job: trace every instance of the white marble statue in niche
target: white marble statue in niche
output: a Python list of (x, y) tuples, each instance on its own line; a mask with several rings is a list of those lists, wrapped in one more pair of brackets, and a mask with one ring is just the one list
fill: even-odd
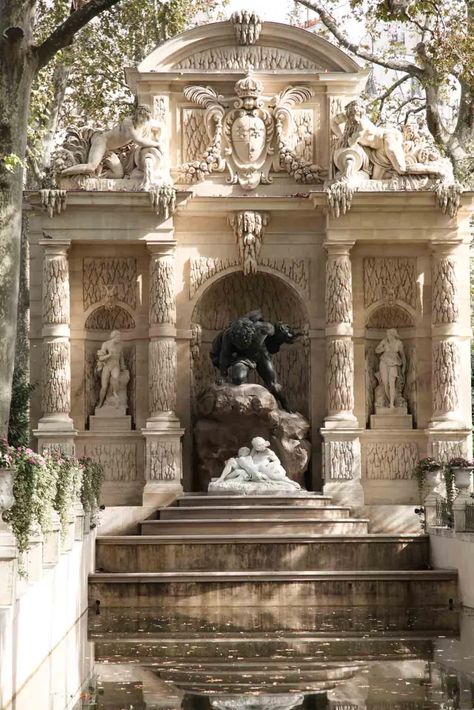
[(209, 493), (218, 493), (222, 491), (233, 492), (244, 495), (279, 494), (301, 492), (301, 487), (297, 482), (289, 479), (278, 457), (270, 448), (270, 443), (262, 437), (257, 436), (252, 439), (251, 444), (252, 448), (242, 447), (238, 450), (238, 455), (227, 460), (220, 478), (212, 481), (209, 486)]
[(123, 345), (120, 331), (116, 330), (111, 332), (109, 340), (105, 341), (97, 353), (96, 372), (100, 375), (101, 383), (98, 406), (96, 408), (96, 415), (108, 416), (108, 414), (114, 416), (125, 415), (127, 407), (127, 387), (130, 377), (129, 371), (126, 367), (123, 352)]
[(375, 389), (374, 396), (376, 413), (407, 413), (407, 403), (403, 395), (406, 377), (407, 362), (403, 344), (396, 329), (387, 329), (385, 338), (377, 345), (375, 352), (380, 356), (379, 363), (379, 369), (376, 375), (378, 383)]

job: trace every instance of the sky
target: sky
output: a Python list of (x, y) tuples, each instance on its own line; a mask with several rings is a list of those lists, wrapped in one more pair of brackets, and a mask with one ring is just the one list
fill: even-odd
[(274, 21), (285, 22), (287, 17), (288, 12), (293, 3), (289, 0), (230, 0), (229, 4), (226, 8), (226, 14), (230, 15), (233, 11), (241, 9), (247, 9), (257, 11), (260, 17), (265, 20), (270, 20)]

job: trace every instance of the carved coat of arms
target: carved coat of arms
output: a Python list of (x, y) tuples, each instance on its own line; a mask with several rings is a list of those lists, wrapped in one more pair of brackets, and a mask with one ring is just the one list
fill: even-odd
[(244, 190), (252, 190), (260, 184), (268, 184), (273, 180), (269, 175), (271, 169), (285, 170), (299, 182), (315, 183), (321, 182), (325, 173), (321, 168), (296, 156), (292, 149), (294, 128), (291, 113), (294, 106), (311, 98), (312, 92), (309, 88), (300, 86), (287, 88), (276, 98), (273, 106), (266, 105), (262, 97), (263, 87), (249, 68), (247, 75), (235, 83), (235, 96), (230, 99), (234, 106), (229, 109), (229, 102), (209, 87), (195, 86), (185, 88), (184, 94), (187, 99), (205, 108), (204, 121), (210, 142), (202, 157), (181, 166), (181, 181), (187, 183), (199, 182), (215, 172), (222, 172), (227, 168), (230, 174), (228, 180), (232, 184), (239, 184)]

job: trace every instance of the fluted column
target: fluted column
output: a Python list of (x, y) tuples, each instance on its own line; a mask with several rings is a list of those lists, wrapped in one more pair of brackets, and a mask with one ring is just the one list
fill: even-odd
[(34, 433), (39, 438), (40, 448), (60, 448), (67, 453), (73, 453), (73, 438), (75, 433), (70, 415), (71, 401), (70, 332), (70, 295), (68, 255), (69, 241), (45, 241), (40, 243), (44, 247), (43, 270), (42, 305), (42, 416), (38, 423), (38, 429)]
[(147, 244), (150, 254), (149, 285), (149, 346), (148, 369), (149, 401), (149, 416), (143, 433), (146, 439), (146, 483), (144, 493), (144, 504), (159, 503), (163, 502), (163, 492), (181, 491), (182, 466), (181, 439), (184, 432), (176, 415), (177, 385), (176, 301), (175, 294), (175, 243), (172, 239)]
[(333, 426), (348, 426), (353, 427), (357, 420), (354, 415), (354, 354), (352, 337), (353, 333), (352, 323), (353, 317), (352, 292), (352, 268), (349, 254), (352, 244), (325, 243), (327, 252), (325, 297), (326, 311), (326, 354), (327, 408), (326, 427), (331, 422)]
[(324, 440), (323, 451), (324, 494), (331, 495), (336, 502), (343, 504), (363, 504), (363, 491), (360, 483), (361, 469), (360, 436), (357, 419), (354, 415), (354, 368), (353, 325), (352, 266), (350, 258), (351, 243), (337, 243), (327, 242), (325, 246), (327, 253), (325, 295), (326, 321), (325, 333), (326, 337), (326, 358), (327, 412), (324, 426), (321, 432)]

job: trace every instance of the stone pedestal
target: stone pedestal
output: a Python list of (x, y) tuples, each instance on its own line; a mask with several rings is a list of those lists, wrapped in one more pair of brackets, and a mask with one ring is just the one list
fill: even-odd
[(126, 415), (126, 407), (113, 407), (105, 405), (104, 406), (95, 408), (95, 413), (89, 417), (90, 426), (90, 430), (96, 432), (104, 432), (131, 431), (131, 415)]
[(371, 429), (378, 430), (384, 430), (413, 429), (413, 420), (412, 415), (404, 413), (391, 413), (389, 409), (387, 413), (383, 413), (378, 409), (376, 414), (370, 416), (370, 423)]
[(184, 429), (178, 428), (165, 428), (159, 431), (156, 427), (143, 429), (142, 433), (146, 440), (145, 461), (145, 476), (146, 482), (143, 494), (143, 506), (163, 504), (163, 494), (173, 493), (177, 495), (183, 492), (182, 481), (182, 465), (181, 438), (184, 433)]
[(364, 505), (364, 494), (361, 482), (361, 452), (360, 439), (361, 429), (346, 430), (342, 431), (324, 428), (320, 431), (324, 439), (323, 450), (323, 476), (324, 480), (323, 493), (332, 497), (335, 504), (342, 505), (359, 506)]

